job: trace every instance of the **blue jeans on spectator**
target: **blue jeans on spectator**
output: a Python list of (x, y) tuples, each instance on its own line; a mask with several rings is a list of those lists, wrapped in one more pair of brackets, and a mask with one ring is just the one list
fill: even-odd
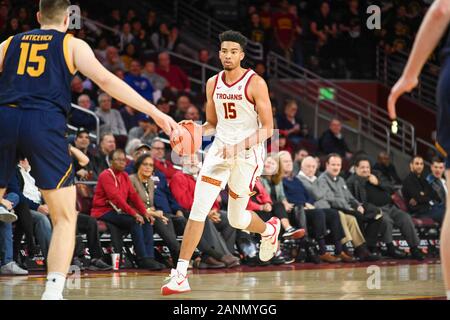
[(42, 213), (32, 210), (30, 210), (32, 217), (33, 221), (34, 231), (35, 237), (41, 249), (44, 258), (47, 258), (50, 243), (52, 232), (52, 226), (48, 217)]
[[(0, 266), (5, 265), (13, 261), (13, 242), (12, 223), (8, 223), (0, 222)], [(14, 193), (8, 193), (4, 198), (12, 203), (13, 209), (19, 202), (19, 196)]]
[(136, 222), (135, 218), (127, 214), (119, 214), (115, 212), (109, 212), (98, 218), (101, 220), (113, 224), (122, 229), (129, 231), (131, 234), (135, 251), (138, 258), (154, 258), (154, 249), (153, 232), (153, 228), (151, 224), (144, 218), (145, 223), (142, 225)]

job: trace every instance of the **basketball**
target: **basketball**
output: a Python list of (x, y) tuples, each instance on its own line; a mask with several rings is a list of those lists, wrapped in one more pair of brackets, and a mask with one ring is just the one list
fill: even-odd
[(183, 156), (192, 155), (200, 149), (202, 142), (202, 131), (201, 126), (196, 125), (193, 123), (185, 123), (181, 125), (182, 131), (178, 139), (175, 143), (171, 137), (171, 147), (178, 155)]

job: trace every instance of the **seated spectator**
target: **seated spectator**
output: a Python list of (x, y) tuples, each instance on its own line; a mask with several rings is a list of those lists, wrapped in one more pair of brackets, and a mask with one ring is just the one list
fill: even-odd
[(118, 110), (112, 109), (112, 97), (105, 93), (101, 93), (98, 98), (99, 106), (96, 111), (96, 113), (104, 123), (101, 127), (101, 134), (108, 133), (112, 133), (115, 137), (118, 146), (125, 146), (127, 138), (127, 131), (124, 123), (120, 113)]
[(190, 93), (190, 82), (185, 72), (181, 70), (178, 66), (171, 64), (170, 57), (167, 52), (161, 52), (158, 56), (158, 67), (156, 70), (157, 73), (168, 81), (171, 92), (176, 95), (183, 93)]
[(427, 181), (432, 187), (435, 191), (439, 198), (439, 203), (446, 204), (446, 199), (448, 192), (446, 182), (444, 175), (445, 171), (445, 164), (443, 159), (439, 157), (434, 157), (431, 162), (431, 173), (427, 177)]
[[(343, 251), (339, 257), (345, 262), (353, 262), (354, 259), (349, 252), (347, 244), (351, 242), (354, 248), (356, 248), (364, 244), (365, 240), (359, 227), (356, 218), (350, 215), (346, 215), (342, 212), (331, 208), (323, 208), (323, 210), (334, 210), (338, 212), (341, 224), (345, 236), (341, 241)], [(302, 161), (301, 170), (297, 177), (298, 177), (309, 194), (314, 200), (314, 206), (317, 207), (317, 200), (320, 196), (320, 191), (318, 187), (317, 173), (319, 165), (313, 157), (309, 156)]]
[(336, 119), (332, 119), (329, 126), (329, 129), (325, 131), (319, 139), (319, 147), (320, 151), (327, 155), (332, 153), (336, 153), (343, 158), (351, 159), (352, 154), (342, 134), (342, 124), (340, 120)]
[(96, 96), (92, 91), (84, 87), (83, 81), (81, 77), (79, 76), (74, 76), (74, 77), (71, 82), (71, 91), (72, 103), (77, 103), (80, 96), (84, 94), (88, 95), (90, 99), (91, 100), (95, 100)]
[(133, 108), (129, 106), (125, 105), (119, 111), (123, 120), (127, 132), (128, 132), (133, 128), (138, 126), (138, 123), (141, 113), (137, 111)]
[(134, 37), (132, 33), (131, 32), (131, 27), (129, 23), (124, 23), (122, 27), (122, 30), (120, 34), (119, 45), (119, 51), (124, 51), (127, 46), (134, 41)]
[[(14, 189), (20, 197), (22, 201), (26, 203), (26, 208), (21, 210), (29, 210), (31, 217), (31, 221), (32, 226), (31, 231), (32, 235), (28, 235), (28, 222), (23, 222), (15, 229), (14, 239), (16, 250), (19, 248), (23, 233), (25, 232), (27, 241), (30, 240), (34, 244), (33, 235), (33, 229), (34, 231), (34, 235), (44, 257), (47, 258), (52, 232), (52, 226), (50, 220), (50, 215), (48, 206), (45, 204), (41, 193), (35, 183), (35, 180), (30, 173), (31, 171), (31, 167), (27, 159), (21, 159), (14, 175), (12, 179), (10, 180), (9, 189)], [(26, 218), (28, 216), (27, 212), (23, 212), (20, 216), (24, 213)]]
[[(326, 170), (318, 179), (318, 191), (316, 205), (317, 208), (333, 208), (343, 212), (356, 218), (360, 229), (362, 231), (367, 242), (367, 248), (365, 243), (355, 248), (355, 255), (363, 261), (369, 261), (378, 260), (379, 256), (376, 253), (377, 241), (382, 225), (382, 214), (372, 217), (366, 217), (364, 208), (360, 202), (355, 199), (348, 189), (345, 180), (339, 176), (342, 166), (342, 159), (340, 155), (331, 153), (327, 158), (326, 163)], [(372, 250), (370, 252), (368, 248)]]
[(147, 61), (144, 66), (144, 70), (142, 73), (142, 77), (143, 77), (149, 80), (154, 90), (154, 96), (153, 94), (154, 101), (158, 100), (161, 96), (164, 89), (168, 86), (168, 82), (165, 78), (160, 75), (156, 73), (156, 67), (154, 62), (152, 61)]
[(424, 162), (422, 156), (414, 156), (410, 163), (410, 174), (403, 180), (402, 189), (402, 194), (408, 206), (409, 212), (415, 217), (419, 218), (428, 217), (441, 224), (445, 213), (445, 207), (440, 202), (439, 196), (427, 181), (425, 176), (423, 175), (424, 167)]
[(168, 159), (166, 159), (165, 149), (165, 145), (163, 141), (155, 137), (151, 145), (151, 154), (155, 162), (155, 168), (162, 173), (170, 184), (172, 178), (179, 170), (175, 169), (172, 162)]
[(140, 114), (138, 120), (138, 126), (131, 129), (128, 135), (128, 140), (139, 139), (142, 143), (147, 144), (151, 144), (154, 139), (158, 136), (158, 127), (152, 118), (145, 114)]
[(267, 31), (265, 30), (261, 22), (261, 19), (259, 14), (255, 12), (250, 15), (250, 21), (246, 29), (245, 33), (249, 40), (259, 43), (266, 49), (268, 44), (269, 39), (269, 35)]
[(172, 115), (171, 110), (171, 106), (169, 102), (166, 98), (162, 97), (157, 101), (156, 106), (158, 109), (159, 110), (164, 113), (170, 115)]
[(291, 142), (295, 145), (299, 144), (302, 139), (302, 131), (301, 133), (302, 122), (300, 118), (298, 118), (298, 107), (297, 103), (293, 100), (289, 100), (284, 107), (283, 114), (279, 114), (277, 117), (277, 126), (279, 130), (283, 130), (286, 135)]
[(126, 70), (125, 66), (118, 53), (118, 49), (113, 46), (109, 46), (106, 50), (106, 60), (104, 64), (105, 68), (112, 72), (115, 72), (115, 70), (120, 69), (124, 71)]
[[(139, 143), (134, 147), (130, 148), (129, 152), (126, 153), (132, 155), (132, 159), (128, 164), (125, 170), (129, 175), (136, 174), (136, 161), (144, 154), (149, 154), (151, 149), (151, 146), (144, 144), (139, 140), (138, 141)], [(129, 144), (133, 142), (133, 140), (131, 140)], [(126, 147), (130, 147), (132, 146), (128, 146)]]
[(100, 140), (100, 145), (95, 155), (91, 155), (90, 160), (92, 163), (94, 174), (93, 180), (97, 180), (99, 175), (105, 170), (109, 168), (110, 164), (109, 154), (116, 149), (115, 137), (111, 134), (103, 134)]
[(374, 171), (373, 175), (371, 171), (370, 161), (366, 158), (359, 158), (355, 164), (355, 173), (347, 180), (347, 184), (350, 190), (357, 200), (361, 202), (364, 206), (366, 215), (370, 212), (378, 211), (382, 212), (384, 225), (386, 229), (381, 233), (383, 242), (387, 245), (387, 255), (393, 258), (401, 259), (407, 256), (405, 252), (395, 247), (393, 243), (393, 227), (398, 227), (408, 243), (411, 249), (412, 257), (418, 260), (424, 260), (424, 255), (418, 247), (420, 240), (417, 233), (411, 216), (398, 208), (393, 204), (391, 196), (394, 191), (391, 184)]
[(96, 47), (94, 50), (95, 55), (101, 64), (105, 64), (107, 54), (106, 54), (108, 46), (108, 39), (105, 37), (101, 37), (103, 38), (100, 38)]
[(154, 90), (152, 85), (148, 79), (142, 76), (141, 63), (137, 60), (133, 60), (130, 64), (130, 68), (128, 72), (125, 77), (125, 82), (133, 88), (137, 92), (149, 102), (153, 103), (153, 92)]
[(292, 238), (297, 239), (303, 237), (305, 233), (305, 230), (301, 228), (294, 228), (290, 222), (295, 220), (294, 218), (289, 216), (294, 214), (294, 204), (288, 202), (285, 193), (283, 185), (283, 172), (276, 159), (272, 156), (267, 156), (264, 166), (264, 171), (261, 177), (261, 182), (270, 196), (273, 202), (273, 206), (279, 208), (278, 210), (274, 210), (274, 213), (280, 215), (278, 217), (285, 232), (282, 235), (283, 238)]
[(200, 112), (198, 108), (196, 106), (192, 105), (187, 109), (187, 110), (185, 114), (185, 119), (187, 120), (191, 120), (195, 122), (201, 121)]
[[(220, 206), (217, 200), (210, 211), (206, 220), (204, 230), (200, 242), (198, 246), (199, 250), (205, 254), (202, 258), (202, 260), (198, 266), (200, 268), (219, 268), (219, 266), (230, 268), (235, 267), (240, 265), (239, 258), (233, 256), (231, 252), (234, 251), (234, 244), (236, 240), (235, 230), (230, 226), (226, 212), (219, 212)], [(184, 163), (183, 167), (184, 171), (178, 171), (173, 177), (172, 181), (169, 186), (172, 193), (179, 204), (189, 213), (193, 205), (196, 182), (200, 169), (200, 165), (196, 156), (192, 156), (192, 163)]]
[[(293, 163), (291, 155), (284, 151), (278, 153), (279, 161), (283, 174), (283, 185), (287, 200), (291, 203), (303, 210), (306, 216), (307, 224), (311, 229), (310, 235), (317, 240), (319, 247), (319, 256), (321, 261), (331, 263), (341, 262), (341, 258), (345, 261), (352, 261), (352, 258), (343, 253), (341, 241), (345, 236), (340, 220), (339, 214), (337, 210), (329, 209), (316, 209), (313, 205), (315, 201), (313, 197), (308, 192), (299, 179), (293, 175)], [(326, 251), (326, 246), (325, 237), (327, 234), (327, 229), (329, 229), (335, 248), (335, 256)]]
[(176, 38), (175, 40), (173, 36), (171, 36), (171, 31), (169, 28), (168, 24), (166, 22), (162, 22), (159, 26), (159, 29), (152, 34), (151, 35), (151, 39), (153, 47), (157, 52), (165, 51), (166, 50), (170, 51), (174, 51), (174, 47), (176, 44)]
[(136, 48), (134, 44), (133, 43), (129, 43), (126, 47), (123, 54), (120, 57), (125, 66), (125, 70), (129, 71), (132, 61), (136, 59), (137, 57)]
[(377, 161), (373, 168), (373, 169), (377, 171), (388, 181), (392, 184), (397, 185), (401, 185), (401, 180), (398, 175), (395, 167), (391, 162), (391, 161), (390, 157), (388, 153), (384, 151), (381, 151), (378, 156)]
[(189, 96), (182, 94), (177, 99), (176, 103), (176, 107), (174, 117), (175, 121), (180, 121), (185, 120), (186, 113), (190, 106), (192, 106)]
[(132, 185), (127, 173), (124, 171), (126, 163), (126, 156), (123, 150), (117, 149), (111, 153), (111, 167), (105, 170), (100, 174), (95, 192), (91, 214), (94, 218), (113, 224), (119, 228), (130, 232), (132, 237), (134, 249), (136, 253), (138, 266), (143, 269), (158, 270), (166, 267), (154, 259), (153, 232), (152, 224), (153, 218), (151, 214), (147, 212), (144, 204)]
[[(28, 271), (21, 268), (19, 266), (13, 259), (13, 242), (12, 244), (13, 233), (12, 222), (8, 222), (0, 221), (0, 274), (5, 275), (28, 275)], [(7, 193), (0, 201), (3, 209), (5, 210), (12, 211), (19, 201), (19, 195), (12, 193)]]
[(301, 58), (294, 57), (294, 45), (297, 39), (297, 28), (299, 28), (298, 19), (293, 15), (289, 11), (289, 3), (287, 0), (283, 0), (280, 4), (280, 11), (275, 13), (272, 18), (272, 22), (274, 31), (275, 45), (276, 50), (289, 60), (293, 60), (297, 63), (301, 64)]
[[(84, 128), (81, 128), (77, 131), (74, 142), (75, 147), (88, 157), (92, 157), (91, 154), (92, 150), (89, 149), (90, 143), (89, 131)], [(94, 174), (94, 169), (93, 165), (90, 160), (86, 164), (82, 164), (75, 158), (73, 162), (74, 164), (74, 171), (78, 179), (86, 181), (89, 180), (93, 180)]]
[(141, 154), (134, 165), (137, 173), (130, 176), (131, 182), (147, 208), (147, 212), (151, 214), (155, 219), (154, 225), (153, 225), (155, 232), (159, 234), (169, 249), (173, 263), (177, 262), (180, 251), (180, 245), (177, 239), (177, 235), (182, 235), (184, 228), (179, 228), (175, 231), (174, 222), (175, 219), (178, 226), (181, 224), (185, 226), (186, 220), (183, 216), (176, 216), (168, 212), (165, 213), (161, 210), (156, 210), (154, 203), (155, 183), (153, 179), (154, 167), (154, 162), (150, 154)]
[[(69, 124), (70, 124), (78, 128), (84, 127), (90, 131), (96, 131), (97, 123), (95, 117), (75, 108), (71, 108), (69, 116)], [(94, 111), (90, 98), (87, 94), (83, 94), (78, 97), (77, 105), (87, 110)]]
[(294, 162), (293, 175), (295, 176), (299, 174), (301, 167), (302, 160), (309, 156), (309, 152), (305, 149), (301, 148), (295, 152), (294, 157)]

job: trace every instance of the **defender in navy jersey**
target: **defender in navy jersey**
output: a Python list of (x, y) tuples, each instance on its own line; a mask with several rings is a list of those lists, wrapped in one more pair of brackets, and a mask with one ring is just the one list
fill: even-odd
[[(388, 101), (388, 107), (389, 115), (394, 124), (396, 118), (396, 102), (403, 93), (412, 91), (417, 85), (420, 72), (428, 58), (437, 45), (449, 25), (450, 19), (450, 0), (435, 0), (425, 16), (416, 38), (413, 48), (406, 66), (401, 77), (392, 89)], [(450, 190), (450, 35), (445, 48), (442, 52), (442, 63), (436, 98), (438, 107), (437, 120), (437, 137), (436, 146), (438, 150), (446, 159), (447, 170), (446, 171), (447, 189)], [(441, 230), (440, 250), (443, 272), (443, 276), (447, 292), (447, 299), (450, 299), (450, 226), (449, 207), (447, 207), (445, 216)], [(450, 197), (448, 193), (446, 203), (450, 204)]]
[[(116, 99), (152, 117), (165, 133), (176, 137), (180, 127), (173, 119), (161, 112), (122, 81), (108, 71), (97, 61), (92, 50), (85, 42), (66, 33), (69, 25), (69, 0), (40, 0), (37, 18), (42, 28), (10, 37), (0, 44), (0, 198), (4, 196), (6, 186), (15, 169), (18, 152), (28, 158), (32, 167), (32, 173), (48, 205), (54, 229), (47, 259), (48, 278), (42, 299), (61, 299), (66, 277), (74, 249), (77, 214), (75, 205), (76, 193), (72, 179), (73, 175), (72, 162), (65, 136), (67, 127), (66, 119), (70, 106), (70, 83), (73, 75), (77, 70), (94, 81), (103, 90)], [(16, 217), (0, 205), (0, 221), (11, 221)], [(147, 216), (147, 212), (139, 212), (143, 216)]]

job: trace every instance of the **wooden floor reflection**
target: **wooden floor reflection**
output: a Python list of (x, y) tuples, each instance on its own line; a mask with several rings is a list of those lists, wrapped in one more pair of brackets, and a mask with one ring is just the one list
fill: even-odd
[[(328, 300), (349, 299), (429, 299), (442, 298), (444, 291), (439, 261), (405, 264), (382, 263), (375, 267), (368, 265), (343, 265), (314, 268), (299, 264), (265, 269), (243, 267), (225, 272), (195, 272), (189, 279), (193, 291), (187, 294), (172, 296), (163, 299), (235, 299), (241, 300), (254, 299), (294, 300), (303, 299), (324, 299)], [(101, 273), (83, 273), (81, 277), (69, 279), (65, 295), (67, 299), (109, 300), (124, 299), (128, 300), (139, 299), (162, 299), (160, 295), (160, 285), (169, 272), (133, 272)], [(43, 275), (31, 275), (27, 277), (0, 276), (0, 299), (39, 299), (45, 279)]]

